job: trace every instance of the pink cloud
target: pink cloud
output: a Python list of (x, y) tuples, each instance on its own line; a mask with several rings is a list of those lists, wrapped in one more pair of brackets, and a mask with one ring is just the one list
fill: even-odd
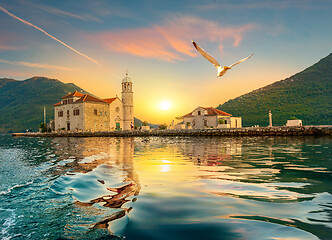
[(3, 32), (0, 32), (0, 51), (17, 50), (27, 49), (25, 48), (27, 47), (19, 46), (14, 46), (17, 45), (17, 40), (20, 40), (20, 38), (15, 34), (10, 33), (1, 31)]
[(227, 40), (231, 40), (234, 47), (238, 46), (242, 40), (245, 33), (255, 27), (253, 24), (248, 24), (235, 27), (227, 27), (223, 26), (219, 23), (189, 16), (190, 17), (175, 17), (161, 25), (154, 25), (150, 27), (133, 29), (99, 32), (91, 37), (99, 44), (111, 51), (126, 53), (146, 58), (154, 58), (160, 60), (172, 61), (177, 60), (182, 60), (187, 56), (192, 57), (198, 55), (197, 54), (191, 44), (191, 39), (198, 40), (202, 40), (202, 39), (219, 43), (219, 49), (222, 50), (224, 42)]
[(25, 48), (23, 47), (9, 46), (10, 45), (1, 44), (0, 42), (0, 51), (3, 50), (21, 50)]

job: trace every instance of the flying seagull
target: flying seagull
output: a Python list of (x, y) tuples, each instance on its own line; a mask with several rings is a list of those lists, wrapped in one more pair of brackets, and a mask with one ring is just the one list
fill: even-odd
[(248, 57), (241, 60), (229, 66), (220, 67), (222, 66), (211, 56), (203, 49), (192, 40), (192, 42), (194, 46), (200, 54), (204, 57), (216, 67), (218, 71), (218, 73), (217, 77), (221, 77), (222, 76), (230, 69), (236, 65), (248, 59), (254, 55), (255, 54), (252, 54)]

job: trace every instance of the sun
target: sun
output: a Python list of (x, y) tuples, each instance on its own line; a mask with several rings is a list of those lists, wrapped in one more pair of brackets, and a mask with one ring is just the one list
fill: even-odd
[(159, 104), (159, 108), (165, 111), (169, 110), (170, 109), (170, 105), (171, 106), (169, 101), (163, 101)]

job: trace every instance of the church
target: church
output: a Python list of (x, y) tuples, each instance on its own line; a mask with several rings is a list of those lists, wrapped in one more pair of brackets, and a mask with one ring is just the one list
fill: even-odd
[(75, 91), (74, 93), (70, 93), (62, 97), (60, 102), (54, 104), (54, 121), (55, 131), (87, 132), (125, 130), (131, 130), (134, 123), (133, 99), (132, 83), (126, 72), (126, 76), (122, 81), (122, 99), (117, 97), (102, 99)]

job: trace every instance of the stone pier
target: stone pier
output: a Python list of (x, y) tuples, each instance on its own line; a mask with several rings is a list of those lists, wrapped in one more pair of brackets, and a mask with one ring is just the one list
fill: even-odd
[(303, 126), (289, 127), (285, 126), (279, 127), (257, 127), (235, 128), (213, 129), (196, 129), (174, 130), (161, 130), (139, 131), (120, 131), (98, 132), (63, 132), (41, 133), (13, 133), (12, 136), (40, 137), (136, 137), (159, 136), (198, 136), (209, 136), (230, 137), (234, 136), (238, 137), (245, 136), (320, 136), (327, 135), (332, 136), (332, 125), (325, 125), (323, 126)]

